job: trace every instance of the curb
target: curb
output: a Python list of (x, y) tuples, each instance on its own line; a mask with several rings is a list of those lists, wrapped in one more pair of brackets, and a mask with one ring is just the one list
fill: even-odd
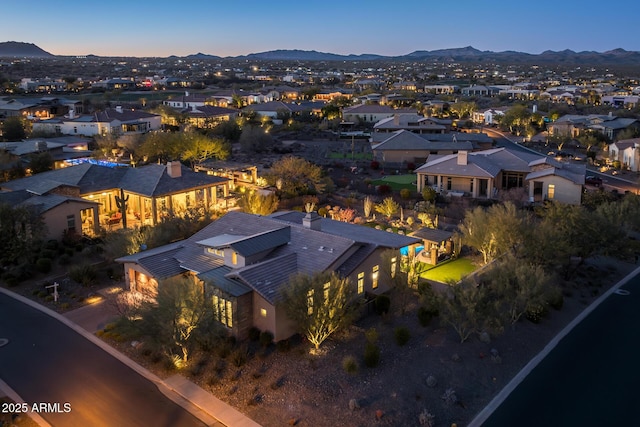
[[(46, 314), (64, 324), (126, 365), (145, 378), (154, 383), (161, 393), (202, 421), (209, 426), (213, 422), (223, 422), (205, 409), (193, 403), (179, 391), (168, 386), (165, 382), (150, 371), (138, 364), (81, 327), (72, 322), (62, 315), (27, 298), (4, 288), (0, 286), (0, 292)], [(6, 385), (8, 390), (4, 390), (7, 395), (16, 401), (22, 400), (13, 390)], [(0, 379), (0, 390), (4, 383)], [(191, 408), (185, 407), (185, 402), (189, 406), (194, 406)], [(45, 422), (44, 427), (51, 426)], [(14, 396), (10, 395), (9, 392), (13, 392)], [(200, 410), (194, 412), (193, 408)]]
[(585, 309), (557, 334), (543, 349), (521, 369), (503, 389), (491, 400), (488, 405), (475, 416), (467, 427), (481, 427), (493, 413), (520, 384), (537, 366), (559, 343), (568, 334), (606, 299), (633, 278), (640, 273), (640, 267), (638, 267), (613, 286)]

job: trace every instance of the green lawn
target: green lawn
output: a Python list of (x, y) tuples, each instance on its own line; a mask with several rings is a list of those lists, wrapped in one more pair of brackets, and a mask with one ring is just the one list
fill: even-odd
[(373, 185), (381, 185), (385, 184), (390, 186), (393, 190), (398, 191), (404, 188), (409, 189), (413, 191), (416, 190), (416, 175), (410, 174), (405, 175), (389, 175), (379, 179), (371, 181)]
[(353, 158), (351, 153), (340, 153), (330, 152), (332, 153), (328, 153), (328, 158), (333, 159), (342, 159), (351, 160), (352, 158), (356, 160), (371, 160), (372, 158), (372, 153), (354, 153)]
[(419, 264), (420, 277), (430, 280), (445, 283), (450, 280), (458, 281), (463, 277), (473, 272), (476, 268), (472, 261), (466, 258), (457, 258), (457, 259), (445, 261), (435, 266), (430, 264), (422, 263)]

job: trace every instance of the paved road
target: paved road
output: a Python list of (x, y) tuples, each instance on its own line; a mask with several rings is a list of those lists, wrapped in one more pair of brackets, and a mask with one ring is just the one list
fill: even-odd
[(0, 338), (8, 339), (8, 343), (0, 348), (0, 377), (28, 403), (69, 403), (72, 411), (65, 413), (40, 413), (42, 417), (54, 427), (147, 426), (169, 426), (192, 427), (205, 425), (184, 409), (163, 395), (154, 384), (91, 342), (62, 323), (35, 309), (0, 293)]
[(640, 426), (640, 370), (638, 366), (640, 353), (640, 276), (636, 276), (620, 288), (623, 292), (628, 290), (629, 295), (612, 294), (559, 342), (558, 346), (537, 366), (482, 425), (486, 427), (516, 426), (520, 427), (535, 426), (587, 427), (592, 426)]

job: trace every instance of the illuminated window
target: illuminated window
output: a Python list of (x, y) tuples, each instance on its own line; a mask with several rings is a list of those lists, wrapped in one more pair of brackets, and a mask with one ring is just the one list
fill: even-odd
[(307, 301), (308, 315), (312, 315), (313, 313), (313, 302), (314, 290), (312, 289), (311, 288), (308, 292), (307, 297)]
[(216, 295), (212, 296), (212, 300), (214, 311), (214, 317), (221, 323), (229, 327), (233, 327), (233, 309), (232, 302)]
[(391, 260), (391, 277), (394, 278), (396, 274), (397, 264), (397, 258), (395, 257), (394, 256)]
[(554, 199), (555, 193), (555, 185), (551, 184), (548, 187), (548, 199), (550, 200)]
[(358, 294), (362, 294), (364, 291), (364, 277), (365, 273), (364, 272), (360, 272), (358, 275), (357, 282), (357, 290)]
[(267, 317), (267, 310), (263, 308), (261, 308), (260, 311), (260, 315), (263, 317)]
[(207, 252), (214, 255), (222, 257), (224, 254), (223, 250), (222, 249), (214, 248), (207, 248)]
[(375, 289), (378, 287), (379, 266), (377, 265), (375, 265), (372, 270), (372, 288)]
[(232, 252), (232, 264), (235, 265), (236, 265), (238, 261), (237, 257), (237, 253), (236, 252)]

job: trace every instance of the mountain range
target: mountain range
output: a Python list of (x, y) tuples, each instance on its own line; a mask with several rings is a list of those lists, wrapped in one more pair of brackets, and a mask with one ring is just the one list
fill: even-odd
[[(305, 50), (275, 50), (227, 58), (201, 53), (194, 54), (184, 57), (191, 59), (247, 59), (271, 61), (376, 61), (380, 60), (391, 61), (421, 61), (425, 60), (443, 62), (482, 62), (520, 64), (565, 64), (604, 65), (608, 64), (623, 65), (640, 65), (640, 52), (634, 51), (628, 51), (620, 48), (604, 52), (588, 51), (576, 52), (571, 50), (555, 51), (548, 50), (538, 54), (533, 54), (514, 51), (495, 52), (491, 51), (482, 51), (469, 46), (461, 48), (441, 49), (432, 51), (422, 50), (399, 56), (386, 56), (374, 54), (345, 55)], [(21, 58), (52, 58), (57, 57), (31, 43), (10, 41), (0, 43), (0, 57)]]

